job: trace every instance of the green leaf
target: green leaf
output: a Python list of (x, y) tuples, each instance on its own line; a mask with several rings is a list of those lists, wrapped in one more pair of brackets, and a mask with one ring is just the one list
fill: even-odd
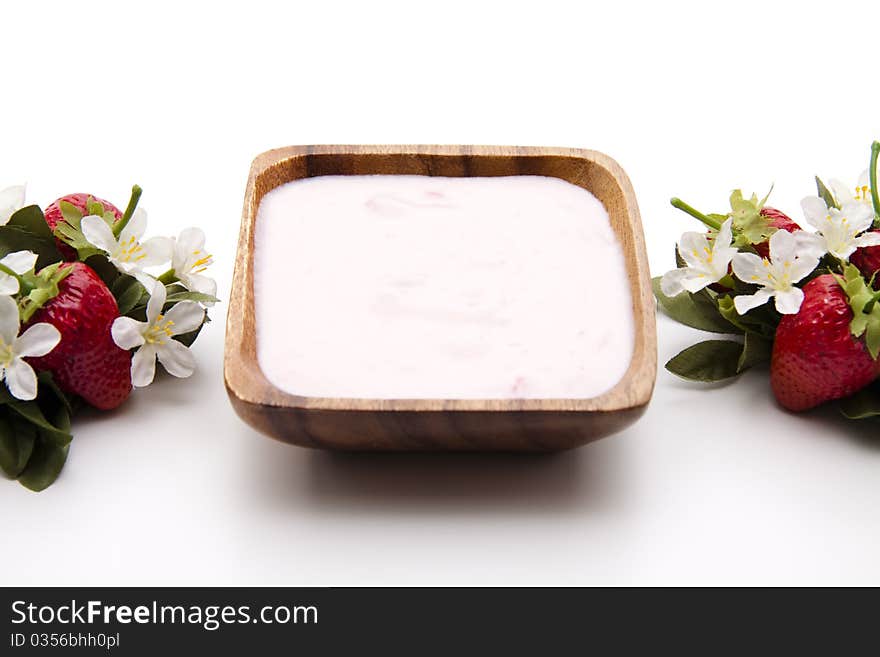
[(729, 322), (747, 333), (754, 333), (772, 341), (779, 319), (778, 314), (770, 304), (752, 310), (744, 316), (739, 314), (736, 310), (733, 297), (729, 295), (724, 295), (717, 298), (719, 313)]
[(42, 237), (20, 226), (7, 224), (0, 227), (0, 258), (13, 251), (30, 250), (38, 255), (36, 268), (40, 269), (50, 264), (61, 261), (61, 256), (53, 239), (49, 236), (48, 238)]
[(87, 201), (86, 208), (88, 214), (91, 215), (98, 216), (103, 218), (105, 211), (103, 205), (90, 196)]
[[(194, 301), (202, 303), (217, 303), (219, 299), (211, 295), (186, 290), (183, 286), (176, 283), (166, 285), (166, 302), (163, 308), (163, 312), (167, 313), (167, 311), (177, 303), (181, 301)], [(125, 315), (139, 321), (144, 321), (146, 316), (146, 306), (149, 299), (149, 294), (145, 292), (139, 302), (133, 307), (124, 313), (120, 312)]]
[(754, 193), (749, 199), (744, 198), (742, 191), (737, 189), (731, 193), (730, 200), (732, 224), (735, 235), (735, 245), (740, 247), (763, 242), (774, 232), (769, 225), (768, 221), (761, 213), (766, 198), (760, 201)]
[(745, 334), (743, 347), (737, 365), (737, 373), (741, 373), (750, 368), (770, 361), (772, 350), (773, 342), (754, 333), (749, 332)]
[(31, 233), (40, 238), (48, 240), (52, 240), (52, 232), (47, 223), (43, 213), (39, 206), (31, 205), (20, 209), (13, 214), (6, 225), (20, 228)]
[(681, 256), (677, 245), (676, 244), (675, 253), (675, 260), (677, 268), (683, 268), (687, 266), (687, 264)]
[(75, 249), (80, 260), (84, 261), (94, 255), (102, 253), (99, 249), (95, 248), (85, 237), (81, 230), (82, 211), (72, 204), (62, 200), (59, 204), (64, 220), (56, 225), (54, 232), (55, 237)]
[(19, 401), (17, 400), (8, 402), (8, 406), (22, 417), (37, 427), (40, 432), (46, 439), (54, 444), (61, 446), (69, 444), (72, 438), (69, 428), (57, 427), (48, 421), (36, 401)]
[(51, 392), (54, 396), (56, 400), (66, 407), (69, 413), (73, 414), (73, 407), (70, 399), (66, 393), (59, 388), (51, 373), (47, 371), (42, 371), (38, 373), (39, 393), (41, 399), (47, 392)]
[(0, 467), (6, 475), (16, 479), (25, 467), (32, 454), (36, 440), (36, 432), (31, 425), (22, 422), (23, 426), (13, 422), (3, 415), (0, 419)]
[(219, 299), (211, 295), (192, 291), (170, 293), (166, 298), (166, 305), (176, 303), (180, 301), (194, 301), (202, 303), (215, 303), (219, 301)]
[(94, 253), (87, 256), (83, 261), (94, 270), (106, 285), (112, 290), (118, 278), (120, 278), (121, 274), (114, 264), (110, 262), (106, 255), (102, 253)]
[(877, 359), (880, 354), (880, 305), (875, 297), (875, 292), (864, 279), (858, 268), (850, 264), (845, 264), (842, 276), (834, 275), (847, 296), (853, 315), (850, 325), (850, 330), (853, 336), (858, 337), (864, 335), (865, 343), (872, 358)]
[(738, 367), (744, 344), (736, 341), (720, 340), (707, 340), (687, 348), (666, 363), (666, 369), (678, 376), (689, 381), (706, 382), (712, 382), (726, 379), (736, 376), (739, 372)]
[[(67, 405), (61, 404), (56, 406), (54, 411), (51, 415), (52, 424), (59, 430), (70, 434), (71, 428), (71, 408)], [(45, 435), (45, 432), (41, 431), (41, 435)]]
[(65, 221), (70, 225), (78, 229), (83, 215), (82, 211), (77, 207), (68, 201), (59, 201), (59, 208)]
[(736, 310), (733, 298), (729, 295), (718, 296), (717, 302), (720, 315), (726, 320), (744, 332), (747, 328), (743, 322), (741, 317)]
[(661, 277), (655, 277), (652, 281), (652, 285), (655, 296), (663, 309), (671, 318), (683, 324), (697, 329), (715, 333), (732, 334), (742, 333), (742, 330), (727, 321), (720, 313), (715, 303), (705, 290), (695, 294), (684, 292), (674, 297), (668, 297), (661, 292), (660, 281)]
[(32, 491), (39, 492), (51, 485), (57, 478), (64, 466), (68, 453), (69, 445), (60, 446), (46, 441), (37, 441), (33, 453), (24, 470), (18, 478), (19, 482)]
[(838, 406), (839, 410), (846, 418), (856, 420), (880, 416), (880, 387), (876, 383), (866, 387), (847, 398), (838, 401)]
[(835, 208), (840, 209), (839, 205), (836, 201), (833, 194), (826, 186), (820, 178), (817, 175), (815, 178), (818, 194), (823, 200), (829, 208)]
[(125, 315), (140, 302), (145, 292), (144, 288), (134, 277), (127, 275), (120, 275), (111, 287), (111, 291), (116, 299), (120, 315)]

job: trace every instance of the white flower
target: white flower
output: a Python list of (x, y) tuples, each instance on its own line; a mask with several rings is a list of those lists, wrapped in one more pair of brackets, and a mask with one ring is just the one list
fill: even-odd
[(678, 250), (687, 267), (675, 269), (665, 274), (661, 280), (661, 290), (667, 296), (675, 296), (686, 290), (690, 292), (696, 292), (718, 281), (728, 274), (728, 267), (737, 249), (732, 247), (732, 220), (728, 219), (721, 226), (714, 240), (710, 243), (705, 233), (693, 232), (684, 233), (678, 245)]
[(35, 399), (37, 394), (37, 378), (32, 366), (22, 359), (26, 357), (37, 357), (45, 355), (54, 349), (61, 339), (60, 333), (56, 327), (47, 323), (35, 323), (19, 336), (19, 311), (16, 303), (10, 296), (0, 296), (0, 380), (4, 380), (11, 394), (18, 399), (26, 401)]
[(95, 215), (84, 216), (81, 222), (81, 230), (87, 241), (107, 254), (109, 259), (119, 270), (136, 278), (148, 289), (152, 289), (154, 279), (143, 270), (147, 267), (164, 264), (170, 260), (173, 246), (170, 238), (162, 237), (154, 237), (142, 242), (140, 240), (146, 229), (146, 212), (138, 207), (117, 239), (111, 228), (103, 218)]
[[(24, 250), (10, 253), (0, 259), (0, 264), (19, 275), (23, 274), (33, 269), (38, 257), (34, 252)], [(6, 272), (0, 271), (0, 295), (13, 295), (19, 292), (19, 280)]]
[(24, 185), (8, 187), (0, 191), (0, 225), (6, 225), (14, 213), (24, 205), (26, 189)]
[(141, 322), (125, 316), (117, 318), (112, 325), (111, 333), (115, 343), (122, 349), (138, 348), (132, 359), (131, 372), (132, 384), (137, 387), (147, 386), (153, 381), (155, 373), (155, 362), (157, 357), (167, 371), (177, 377), (189, 377), (195, 370), (195, 360), (190, 350), (180, 342), (174, 340), (173, 336), (190, 332), (198, 328), (204, 320), (205, 311), (198, 303), (191, 301), (178, 302), (163, 316), (162, 311), (166, 298), (165, 286), (157, 282), (153, 287), (146, 311), (147, 321)]
[[(202, 274), (213, 261), (212, 256), (204, 250), (205, 238), (204, 232), (198, 228), (187, 228), (182, 231), (175, 242), (172, 257), (172, 268), (177, 279), (189, 290), (209, 295), (216, 296), (217, 285), (214, 280)], [(206, 305), (213, 305), (209, 301)]]
[(809, 250), (804, 251), (801, 230), (794, 233), (779, 229), (769, 239), (769, 260), (750, 253), (739, 253), (734, 256), (732, 263), (733, 270), (737, 277), (744, 282), (763, 286), (754, 295), (739, 295), (734, 298), (735, 309), (742, 316), (750, 310), (767, 302), (771, 297), (775, 297), (775, 307), (781, 314), (794, 314), (798, 312), (804, 297), (803, 291), (794, 285), (813, 271), (818, 264), (820, 257), (816, 252)]
[(864, 204), (870, 207), (873, 214), (873, 205), (870, 187), (869, 176), (869, 171), (867, 168), (859, 178), (856, 186), (853, 190), (844, 183), (836, 179), (829, 180), (829, 185), (837, 204), (841, 207), (854, 203), (860, 204)]
[(815, 239), (817, 245), (823, 253), (829, 253), (842, 260), (846, 260), (859, 247), (880, 245), (880, 233), (864, 232), (870, 228), (874, 219), (874, 213), (871, 205), (854, 201), (842, 205), (841, 209), (829, 208), (820, 197), (806, 197), (801, 204), (807, 222), (815, 228), (817, 232)]

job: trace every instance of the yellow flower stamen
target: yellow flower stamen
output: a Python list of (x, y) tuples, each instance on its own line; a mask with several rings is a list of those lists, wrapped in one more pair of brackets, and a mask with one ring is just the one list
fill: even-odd
[(167, 342), (166, 338), (170, 338), (174, 335), (171, 328), (175, 323), (171, 320), (165, 319), (164, 315), (160, 314), (144, 334), (144, 338), (147, 343), (162, 345)]

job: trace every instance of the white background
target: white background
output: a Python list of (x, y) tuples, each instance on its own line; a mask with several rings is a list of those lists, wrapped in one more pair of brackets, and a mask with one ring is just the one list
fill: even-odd
[[(28, 181), (30, 201), (44, 205), (63, 193), (87, 191), (125, 204), (131, 183), (141, 183), (154, 235), (197, 224), (207, 230), (222, 298), (228, 294), (245, 179), (252, 156), (275, 146), (316, 143), (474, 143), (587, 147), (608, 152), (629, 172), (640, 201), (652, 266), (657, 274), (672, 266), (672, 243), (694, 223), (667, 206), (672, 194), (708, 210), (722, 210), (732, 187), (763, 192), (775, 181), (773, 203), (798, 215), (798, 200), (812, 191), (812, 175), (853, 179), (866, 167), (870, 141), (880, 136), (878, 4), (874, 2), (767, 2), (557, 3), (295, 3), (6, 3), (0, 45), (0, 186)], [(227, 401), (221, 372), (226, 305), (220, 305), (195, 349), (201, 370), (189, 381), (165, 380), (135, 394), (118, 412), (79, 416), (69, 462), (58, 483), (40, 495), (0, 481), (0, 581), (4, 584), (880, 584), (880, 425), (845, 423), (828, 410), (794, 417), (775, 406), (763, 371), (713, 390), (686, 385), (660, 369), (652, 405), (642, 420), (627, 431), (576, 451), (552, 456), (340, 456), (301, 450), (262, 438), (237, 419)], [(661, 316), (658, 327), (660, 363), (699, 337)]]

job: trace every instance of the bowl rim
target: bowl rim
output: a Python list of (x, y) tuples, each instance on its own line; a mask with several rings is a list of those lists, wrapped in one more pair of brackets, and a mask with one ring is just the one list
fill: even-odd
[[(640, 215), (633, 187), (627, 175), (617, 162), (603, 153), (594, 150), (553, 147), (431, 145), (312, 145), (277, 148), (260, 153), (252, 162), (247, 182), (227, 315), (224, 355), (224, 375), (227, 391), (238, 403), (267, 407), (327, 411), (465, 411), (614, 412), (646, 405), (651, 398), (656, 378), (656, 341), (655, 310), (648, 262)], [(253, 285), (253, 250), (254, 230), (259, 204), (258, 181), (269, 171), (297, 158), (307, 158), (313, 155), (349, 156), (401, 155), (531, 158), (537, 156), (573, 158), (601, 168), (612, 177), (624, 201), (622, 223), (611, 222), (621, 242), (630, 279), (635, 335), (634, 351), (629, 367), (615, 386), (597, 397), (576, 399), (389, 399), (310, 397), (291, 394), (275, 386), (263, 374), (257, 358)]]

